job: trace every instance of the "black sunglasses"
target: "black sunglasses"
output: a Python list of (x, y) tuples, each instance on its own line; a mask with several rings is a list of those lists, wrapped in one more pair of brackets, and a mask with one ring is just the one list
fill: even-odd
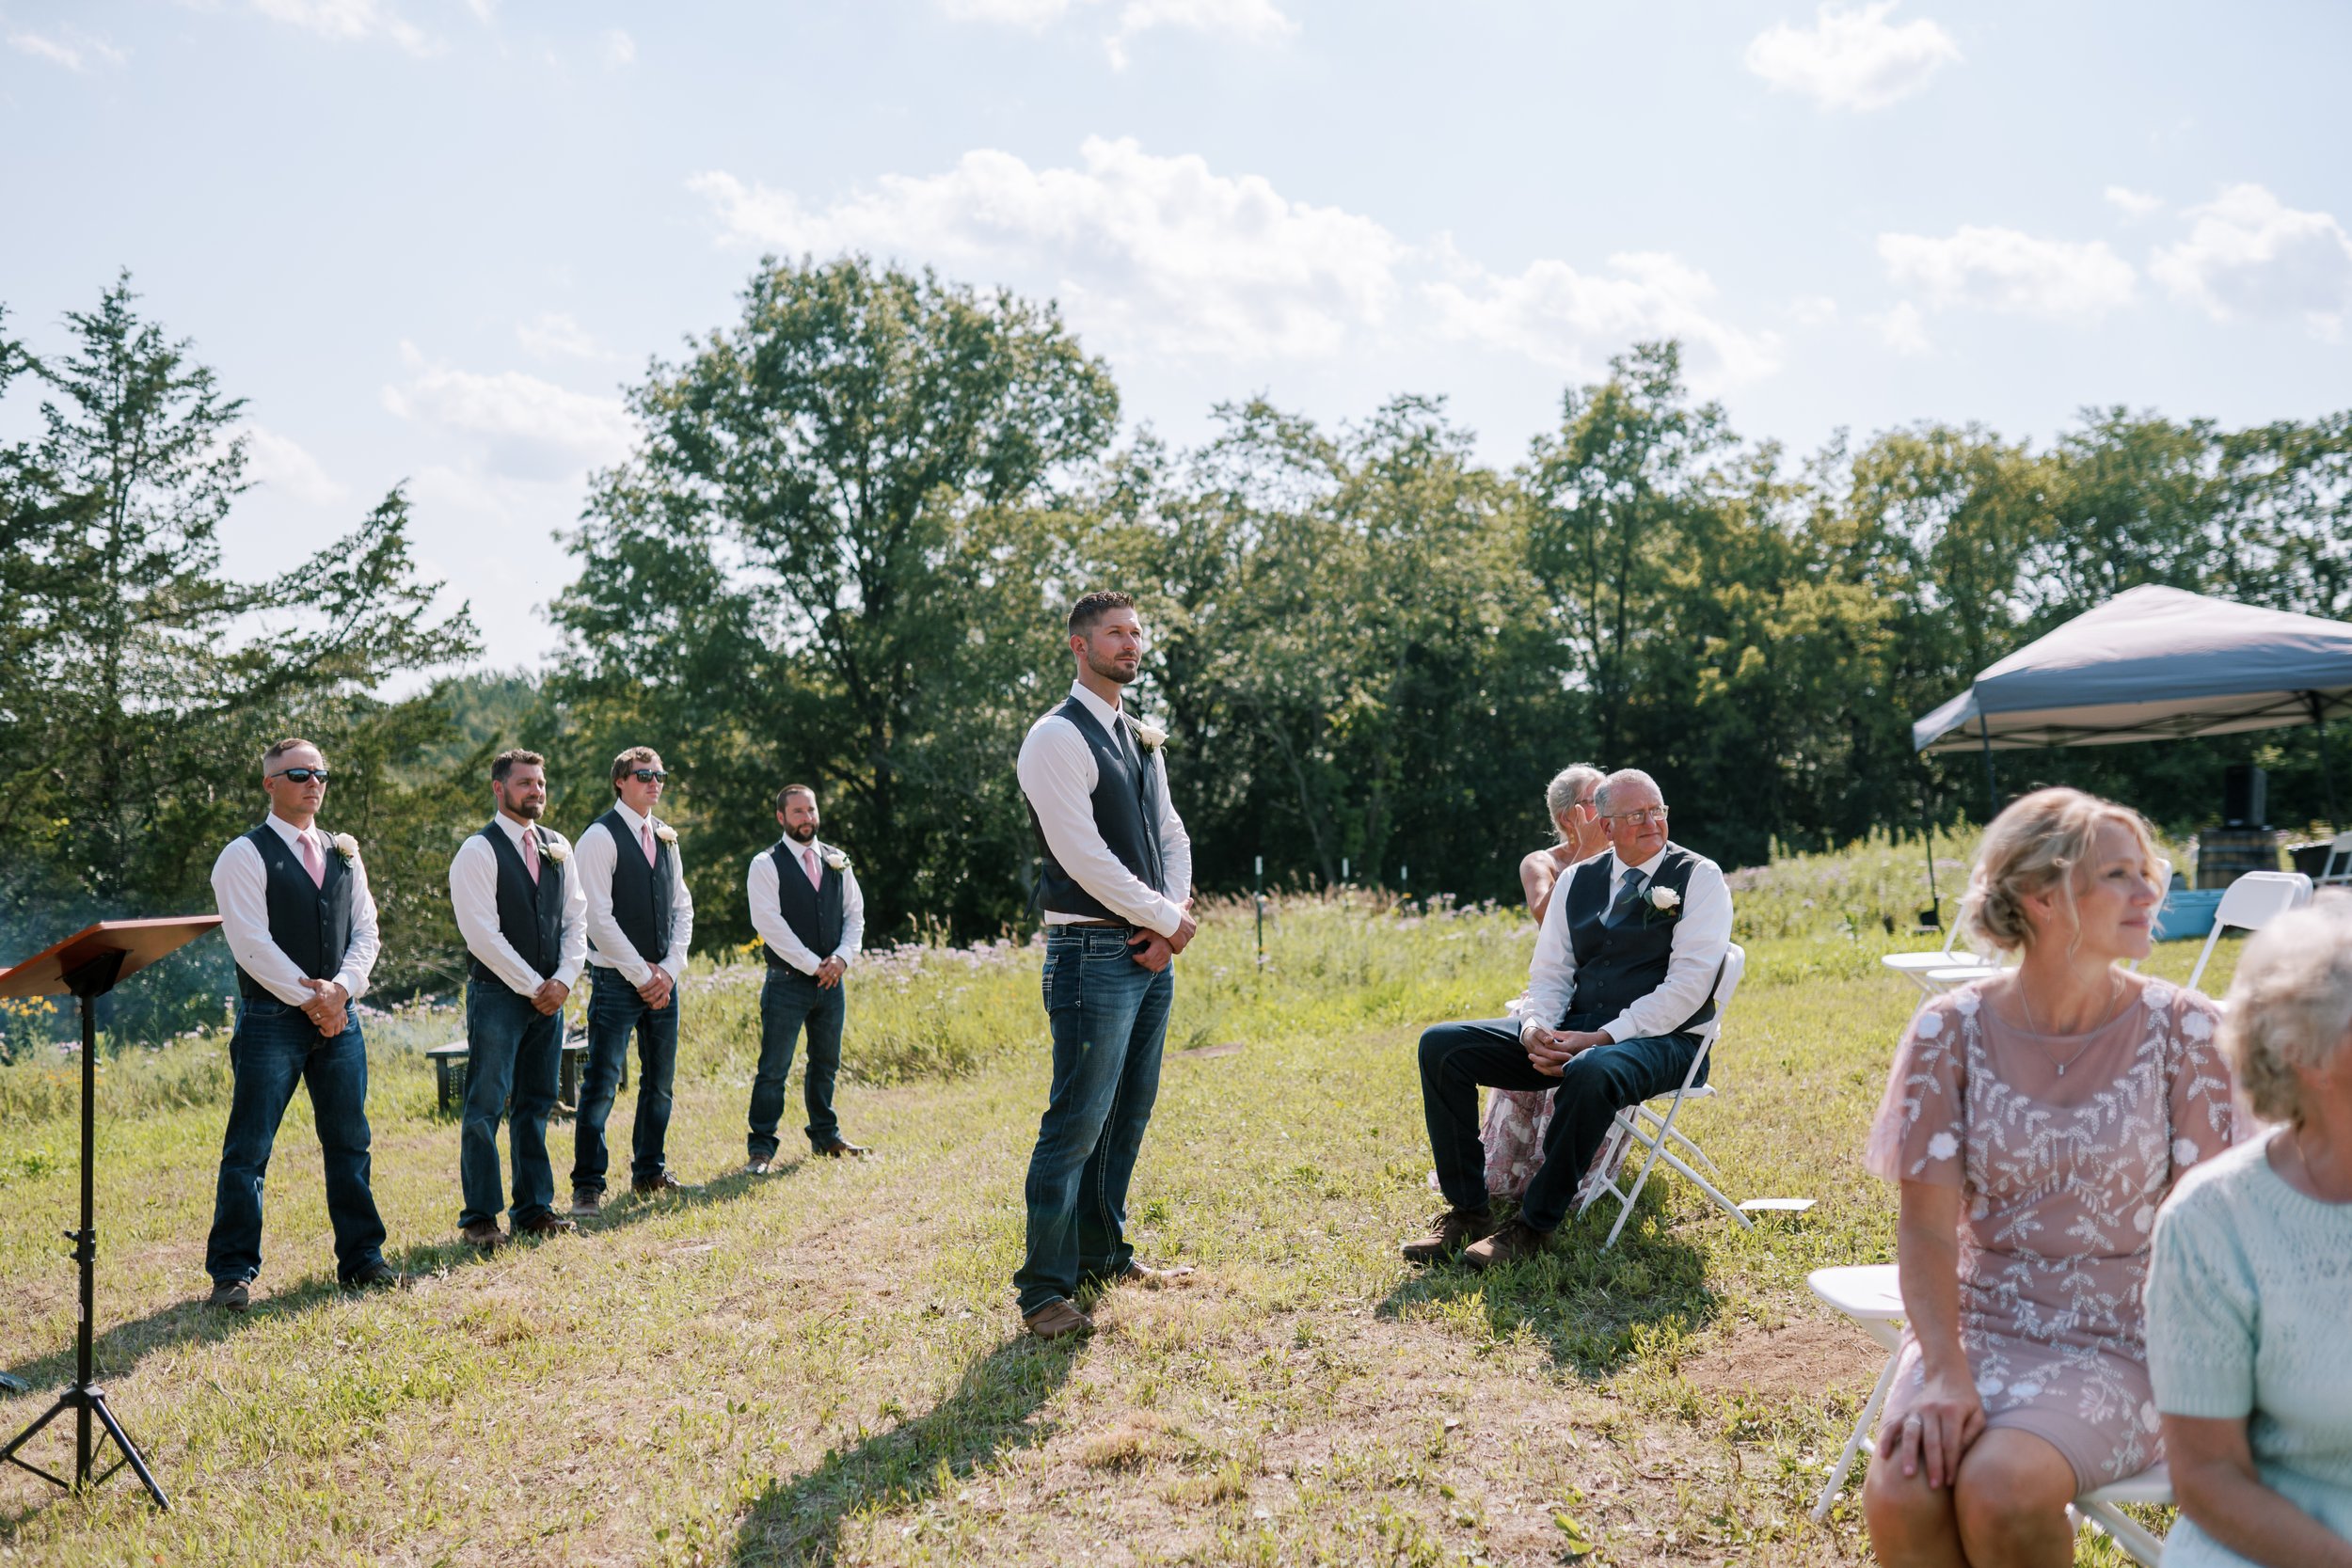
[(314, 768), (303, 767), (295, 767), (282, 769), (269, 777), (285, 779), (297, 784), (304, 784), (314, 780), (323, 783), (327, 781), (330, 772), (325, 768)]
[(664, 782), (669, 775), (665, 770), (641, 768), (631, 770), (631, 776), (640, 782)]

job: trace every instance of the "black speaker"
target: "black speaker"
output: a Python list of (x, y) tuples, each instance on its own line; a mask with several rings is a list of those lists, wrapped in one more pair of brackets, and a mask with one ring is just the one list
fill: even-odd
[(2225, 826), (2233, 828), (2266, 828), (2266, 775), (2265, 769), (2256, 765), (2232, 765), (2225, 769), (2223, 821)]

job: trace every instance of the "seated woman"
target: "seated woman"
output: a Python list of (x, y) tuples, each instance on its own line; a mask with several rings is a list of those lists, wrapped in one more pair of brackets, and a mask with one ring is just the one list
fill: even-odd
[(2352, 899), (2328, 895), (2315, 907), (2282, 917), (2246, 946), (2220, 1036), (2254, 1115), (2285, 1123), (2233, 1149), (2185, 1180), (2156, 1223), (2148, 1289), (2149, 1362), (2180, 1519), (2166, 1542), (2167, 1568), (2352, 1568), (2352, 1345), (2344, 1324), (2352, 1301)]
[[(1604, 775), (1597, 767), (1579, 763), (1562, 770), (1548, 784), (1546, 804), (1559, 840), (1553, 847), (1530, 852), (1520, 863), (1519, 874), (1530, 913), (1540, 927), (1555, 883), (1570, 866), (1608, 848), (1611, 841), (1593, 803)], [(1553, 1092), (1491, 1089), (1481, 1131), (1488, 1189), (1495, 1196), (1518, 1198), (1543, 1160), (1543, 1139), (1549, 1118)]]
[(2203, 996), (2123, 971), (2121, 962), (2146, 957), (2164, 882), (2149, 826), (2133, 811), (2068, 788), (2025, 796), (1988, 828), (1962, 911), (1963, 929), (1977, 944), (2023, 954), (2016, 968), (1927, 1003), (1899, 1045), (1867, 1148), (1868, 1169), (1901, 1185), (1897, 1254), (1908, 1323), (1864, 1492), (1870, 1539), (1885, 1565), (2065, 1565), (2074, 1562), (2073, 1497), (2145, 1469), (2160, 1458), (2144, 1346), (2141, 1294), (2154, 1214), (2179, 1175), (2230, 1145), (2232, 1095), (2216, 1042), (2217, 1009)]

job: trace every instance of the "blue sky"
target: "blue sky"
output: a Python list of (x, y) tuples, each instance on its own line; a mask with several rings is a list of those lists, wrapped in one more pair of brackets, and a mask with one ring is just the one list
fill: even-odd
[(426, 0), (0, 1), (0, 300), (37, 352), (125, 265), (148, 307), (249, 400), (257, 476), (228, 531), (230, 567), (254, 574), (350, 526), (394, 482), (408, 481), (423, 562), (474, 605), (493, 663), (540, 659), (553, 641), (539, 608), (572, 574), (554, 534), (576, 516), (586, 473), (628, 448), (618, 388), (730, 316), (761, 252), (868, 252), (1057, 298), (1118, 376), (1128, 417), (1182, 442), (1203, 436), (1215, 404), (1260, 393), (1328, 422), (1360, 417), (1395, 392), (1440, 393), (1499, 464), (1556, 420), (1560, 393), (1640, 337), (1682, 336), (1697, 386), (1725, 402), (1740, 431), (1809, 451), (1829, 436), (1939, 418), (2046, 440), (2082, 405), (2118, 403), (2241, 424), (2352, 406), (2352, 122), (2339, 73), (2352, 55), (2352, 7), (2323, 4), (1580, 4), (1505, 0), (877, 0), (828, 6)]

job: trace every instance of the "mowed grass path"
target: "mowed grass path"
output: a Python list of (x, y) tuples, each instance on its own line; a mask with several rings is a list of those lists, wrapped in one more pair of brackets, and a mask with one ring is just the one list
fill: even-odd
[[(1867, 1560), (1850, 1494), (1827, 1528), (1804, 1514), (1880, 1359), (1859, 1333), (1826, 1321), (1802, 1287), (1813, 1266), (1891, 1258), (1893, 1198), (1855, 1161), (1911, 997), (1867, 945), (1793, 940), (1757, 945), (1718, 1060), (1723, 1096), (1689, 1120), (1741, 1196), (1810, 1195), (1820, 1207), (1745, 1235), (1671, 1176), (1654, 1183), (1618, 1248), (1597, 1255), (1601, 1212), (1566, 1230), (1551, 1255), (1492, 1279), (1406, 1269), (1395, 1245), (1433, 1212), (1412, 1047), (1427, 1021), (1490, 1014), (1518, 989), (1533, 936), (1510, 914), (1411, 920), (1331, 906), (1293, 910), (1268, 935), (1275, 969), (1253, 978), (1247, 917), (1222, 916), (1183, 963), (1172, 1048), (1241, 1044), (1239, 1052), (1170, 1056), (1133, 1197), (1146, 1254), (1200, 1267), (1192, 1290), (1112, 1294), (1092, 1340), (1047, 1348), (1020, 1338), (1007, 1283), (1020, 1246), (1020, 1182), (1047, 1074), (1033, 952), (965, 974), (953, 964), (853, 980), (851, 1060), (863, 1020), (977, 1019), (1004, 1035), (1001, 1050), (963, 1076), (844, 1088), (846, 1130), (883, 1151), (868, 1164), (805, 1161), (761, 1180), (741, 1176), (749, 985), (704, 982), (686, 1000), (707, 1012), (683, 1066), (671, 1157), (699, 1194), (652, 1204), (625, 1197), (582, 1234), (476, 1259), (454, 1243), (456, 1123), (432, 1117), (430, 1079), (414, 1054), (379, 1051), (373, 1097), (376, 1189), (409, 1290), (355, 1297), (335, 1291), (313, 1135), (300, 1097), (280, 1135), (256, 1310), (240, 1320), (203, 1307), (202, 1260), (224, 1106), (157, 1107), (102, 1121), (101, 1358), (103, 1382), (175, 1500), (158, 1515), (123, 1474), (89, 1502), (66, 1500), (18, 1471), (0, 1476), (0, 1563), (1825, 1563)], [(73, 1273), (56, 1232), (73, 1224), (72, 1122), (20, 1116), (0, 1129), (0, 1361), (38, 1389), (0, 1403), (7, 1433), (35, 1416), (71, 1370)], [(2163, 950), (2153, 972), (2185, 974), (2187, 946)]]

